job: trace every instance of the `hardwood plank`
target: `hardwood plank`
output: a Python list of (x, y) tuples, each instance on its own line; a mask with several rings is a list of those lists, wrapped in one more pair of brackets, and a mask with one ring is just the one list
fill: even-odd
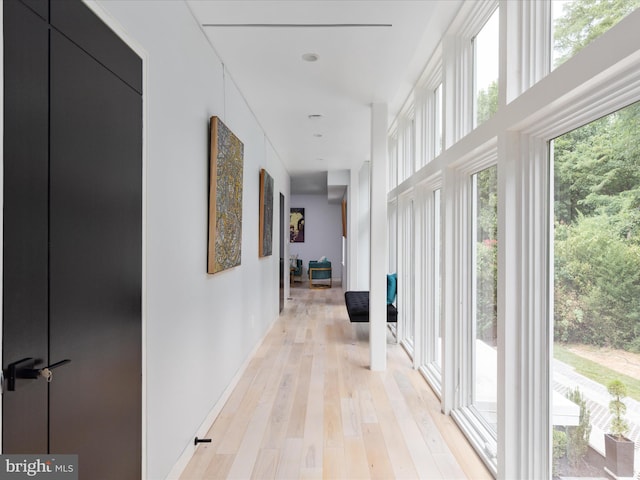
[(388, 453), (394, 473), (394, 478), (418, 478), (418, 474), (407, 447), (407, 442), (403, 435), (398, 425), (394, 411), (398, 406), (391, 406), (391, 402), (387, 395), (383, 384), (384, 378), (390, 374), (387, 372), (376, 372), (377, 374), (371, 376), (370, 382), (370, 386), (374, 403), (378, 416), (380, 429), (383, 435), (387, 448)]
[(322, 478), (330, 480), (346, 478), (346, 470), (344, 453), (344, 449), (341, 447), (325, 447), (323, 454), (323, 473)]
[(263, 403), (258, 403), (249, 423), (246, 435), (244, 435), (235, 457), (227, 478), (234, 479), (246, 479), (251, 477), (254, 467), (260, 451), (260, 446), (269, 418), (271, 407), (270, 403), (267, 402)]
[(279, 455), (279, 450), (266, 448), (268, 449), (261, 449), (258, 454), (253, 471), (251, 475), (251, 479), (260, 480), (272, 479), (275, 478)]
[(202, 444), (196, 450), (191, 460), (185, 469), (181, 477), (184, 480), (192, 480), (204, 478), (207, 469), (211, 460), (215, 453), (210, 452), (210, 450), (215, 451), (215, 447), (210, 446), (210, 444)]
[[(396, 382), (398, 374), (396, 371), (393, 375), (385, 375), (382, 377), (384, 386), (390, 402), (393, 407), (393, 411), (398, 425), (406, 442), (407, 447), (416, 469), (419, 478), (449, 478), (447, 475), (443, 476), (432, 453), (429, 448), (412, 412), (410, 409), (405, 397)], [(453, 460), (453, 457), (449, 451), (447, 453)]]
[(350, 437), (362, 437), (361, 424), (362, 423), (360, 413), (358, 407), (358, 398), (341, 398), (341, 417), (343, 429), (343, 437), (347, 438)]
[[(289, 348), (283, 347), (284, 348), (274, 349), (273, 354), (265, 358), (265, 364), (262, 370), (264, 374), (255, 376), (254, 380), (248, 389), (237, 411), (233, 413), (222, 412), (227, 418), (232, 417), (228, 420), (228, 429), (220, 435), (224, 435), (224, 442), (219, 443), (216, 453), (223, 454), (236, 454), (247, 430), (249, 421), (259, 402), (263, 401), (268, 398), (270, 385), (276, 380), (280, 372), (284, 368), (285, 358), (288, 356)], [(269, 349), (268, 337), (261, 348)], [(230, 419), (233, 423), (229, 423)], [(215, 438), (223, 438), (216, 436)]]
[(307, 402), (307, 412), (305, 420), (303, 443), (303, 453), (301, 469), (301, 478), (322, 478), (323, 437), (324, 415), (324, 349), (322, 345), (317, 344), (314, 348), (314, 354), (311, 372), (311, 377)]
[(372, 479), (388, 480), (395, 477), (387, 449), (382, 432), (378, 424), (365, 424), (363, 427), (363, 440), (368, 462), (370, 477)]
[(309, 394), (313, 356), (305, 354), (301, 359), (296, 391), (291, 410), (287, 432), (287, 437), (295, 437), (302, 438), (304, 433), (304, 426), (307, 409), (307, 402)]
[(369, 389), (365, 390), (361, 390), (358, 392), (358, 396), (362, 418), (363, 423), (378, 423), (378, 418), (372, 395)]
[(359, 437), (349, 437), (344, 439), (344, 451), (346, 466), (346, 474), (345, 478), (356, 480), (357, 479), (371, 479), (367, 456), (362, 436)]
[(276, 473), (275, 478), (284, 479), (293, 479), (298, 478), (301, 466), (303, 446), (303, 438), (288, 438), (285, 439), (281, 450)]
[(235, 455), (226, 455), (214, 454), (211, 459), (203, 476), (194, 478), (194, 480), (203, 479), (210, 480), (225, 479), (228, 475), (235, 457)]
[(291, 414), (291, 408), (297, 383), (298, 373), (303, 346), (299, 344), (295, 344), (292, 348), (285, 368), (281, 377), (274, 401), (270, 417), (261, 448), (278, 448), (284, 440), (286, 430)]

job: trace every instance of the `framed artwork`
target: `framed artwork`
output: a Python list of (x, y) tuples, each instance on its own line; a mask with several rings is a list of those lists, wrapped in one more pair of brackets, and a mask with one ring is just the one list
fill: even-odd
[(235, 267), (241, 263), (242, 217), (243, 171), (243, 144), (226, 126), (219, 118), (214, 116), (210, 120), (210, 165), (208, 255), (207, 272), (211, 274)]
[(260, 200), (259, 209), (259, 256), (262, 257), (272, 255), (273, 209), (273, 203), (274, 181), (265, 169), (260, 169), (260, 175), (259, 196)]
[(305, 217), (304, 219), (305, 212), (305, 208), (290, 208), (290, 243), (300, 243), (304, 242), (305, 222)]

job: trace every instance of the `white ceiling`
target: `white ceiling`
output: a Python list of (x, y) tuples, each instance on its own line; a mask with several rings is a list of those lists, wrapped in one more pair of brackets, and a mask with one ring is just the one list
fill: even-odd
[[(225, 70), (241, 91), (292, 178), (292, 193), (317, 193), (317, 182), (303, 180), (325, 178), (317, 173), (356, 167), (370, 158), (370, 104), (374, 102), (388, 103), (391, 120), (402, 105), (460, 5), (462, 0), (371, 0), (283, 0), (279, 1), (261, 0), (245, 1), (187, 0), (225, 66)], [(320, 58), (314, 63), (302, 61), (302, 55), (314, 52)], [(318, 119), (309, 119), (315, 113), (323, 116)]]

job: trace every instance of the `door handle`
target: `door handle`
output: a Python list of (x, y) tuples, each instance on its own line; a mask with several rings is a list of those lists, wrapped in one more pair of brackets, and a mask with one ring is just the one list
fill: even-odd
[(51, 377), (51, 370), (71, 362), (69, 358), (39, 369), (35, 368), (35, 366), (43, 361), (31, 357), (27, 357), (16, 362), (9, 364), (6, 371), (6, 377), (7, 391), (15, 391), (16, 381), (18, 379), (36, 379), (42, 376), (43, 377), (50, 381)]

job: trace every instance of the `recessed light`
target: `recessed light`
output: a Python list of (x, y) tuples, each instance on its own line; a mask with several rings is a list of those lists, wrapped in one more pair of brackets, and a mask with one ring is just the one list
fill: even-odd
[(302, 55), (302, 59), (307, 62), (315, 62), (319, 59), (319, 55), (315, 53), (306, 53)]

